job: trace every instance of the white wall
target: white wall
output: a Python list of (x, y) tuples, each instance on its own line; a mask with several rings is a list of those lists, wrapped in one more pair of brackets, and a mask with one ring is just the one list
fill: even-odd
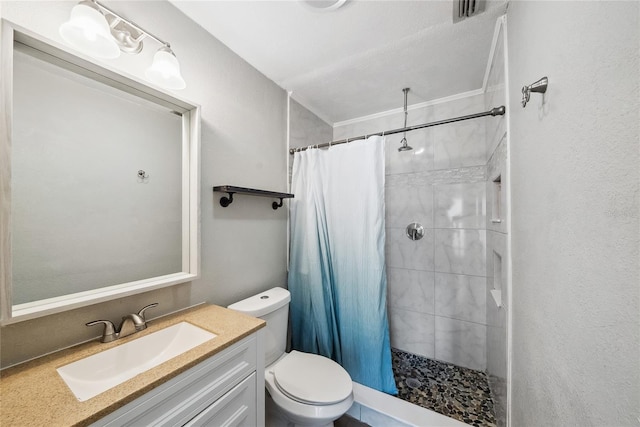
[[(122, 315), (138, 309), (147, 303), (158, 301), (162, 305), (150, 312), (150, 316), (169, 312), (203, 301), (225, 305), (273, 286), (286, 284), (286, 209), (272, 210), (270, 199), (237, 196), (231, 206), (223, 209), (218, 202), (221, 194), (212, 192), (212, 186), (226, 184), (282, 191), (287, 189), (286, 152), (286, 93), (167, 2), (161, 1), (113, 1), (107, 5), (170, 43), (180, 61), (187, 88), (177, 94), (202, 106), (201, 195), (202, 277), (195, 282), (4, 327), (1, 331), (2, 367), (97, 336), (98, 331), (84, 327), (85, 322), (99, 318), (117, 321)], [(58, 26), (67, 19), (74, 2), (53, 1), (41, 2), (2, 2), (2, 17), (59, 42)], [(143, 79), (144, 70), (158, 46), (149, 39), (142, 54), (137, 56), (124, 55), (108, 64)]]
[[(640, 2), (539, 2), (511, 1), (508, 11), (509, 75), (511, 100), (511, 126), (513, 307), (512, 426), (637, 425), (640, 412), (639, 189), (640, 174), (639, 115), (639, 92)], [(548, 75), (549, 87), (544, 99), (535, 93), (526, 109), (519, 107), (520, 87)]]

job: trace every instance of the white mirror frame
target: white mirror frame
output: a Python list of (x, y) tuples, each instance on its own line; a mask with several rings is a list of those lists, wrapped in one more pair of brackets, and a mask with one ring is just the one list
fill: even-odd
[[(44, 38), (9, 21), (3, 19), (1, 23), (0, 52), (0, 70), (2, 75), (0, 91), (0, 115), (2, 122), (0, 129), (0, 246), (0, 324), (5, 325), (132, 295), (193, 280), (199, 277), (200, 255), (200, 106), (184, 100), (158, 89), (150, 87), (141, 80), (96, 63), (91, 58), (75, 52), (56, 42)], [(54, 57), (75, 72), (137, 96), (168, 107), (182, 114), (182, 272), (150, 278), (18, 305), (12, 305), (11, 216), (11, 167), (13, 83), (13, 56), (15, 40)]]

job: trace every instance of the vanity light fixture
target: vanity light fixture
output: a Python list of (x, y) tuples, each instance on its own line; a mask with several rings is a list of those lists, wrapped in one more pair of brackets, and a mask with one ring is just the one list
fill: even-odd
[(186, 83), (182, 77), (180, 71), (179, 63), (172, 50), (167, 46), (162, 46), (155, 54), (151, 66), (146, 70), (145, 75), (147, 80), (158, 85), (166, 87), (170, 89), (182, 89), (186, 87)]
[(110, 59), (117, 58), (121, 51), (126, 53), (137, 54), (143, 50), (143, 40), (149, 37), (162, 45), (155, 54), (151, 65), (144, 74), (147, 80), (161, 87), (176, 90), (185, 88), (186, 84), (181, 74), (179, 63), (168, 43), (162, 40), (94, 0), (84, 0), (73, 7), (69, 20), (61, 25), (59, 31), (62, 38), (73, 48), (92, 57)]
[(105, 18), (96, 5), (89, 1), (83, 1), (72, 8), (69, 20), (61, 25), (59, 29), (60, 35), (69, 45), (83, 53), (93, 57), (110, 59), (117, 58), (120, 54), (120, 50), (115, 40), (112, 36), (109, 26)]

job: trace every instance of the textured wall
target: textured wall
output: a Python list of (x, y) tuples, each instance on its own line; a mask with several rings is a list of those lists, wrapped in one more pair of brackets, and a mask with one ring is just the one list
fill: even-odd
[[(511, 117), (513, 309), (512, 426), (564, 426), (571, 425), (637, 426), (640, 411), (639, 190), (640, 177), (639, 114), (639, 88), (640, 2), (530, 2), (512, 2), (508, 8), (509, 90), (512, 106)], [(524, 109), (519, 106), (520, 88), (546, 75), (550, 81), (546, 96), (532, 95), (532, 102)]]
[[(388, 300), (391, 344), (395, 348), (479, 370), (485, 370), (486, 314), (485, 277), (486, 213), (485, 209), (485, 172), (486, 166), (485, 121), (494, 118), (485, 118), (408, 132), (406, 138), (413, 151), (397, 152), (402, 134), (387, 136), (385, 197), (386, 211), (386, 259), (388, 283)], [(484, 96), (478, 95), (409, 111), (408, 126), (484, 111)], [(335, 127), (334, 140), (402, 127), (404, 118), (402, 113)], [(412, 222), (420, 222), (426, 230), (422, 240), (412, 241), (405, 236), (405, 227)]]
[[(202, 105), (201, 191), (201, 278), (194, 282), (8, 326), (1, 329), (2, 366), (42, 354), (95, 336), (97, 331), (84, 327), (85, 322), (104, 317), (114, 321), (150, 302), (159, 301), (162, 305), (150, 312), (150, 316), (169, 312), (203, 301), (225, 305), (270, 287), (286, 284), (286, 209), (272, 210), (270, 201), (263, 198), (238, 196), (231, 206), (223, 209), (218, 202), (221, 194), (212, 192), (212, 186), (226, 184), (283, 191), (287, 189), (286, 152), (286, 93), (221, 43), (175, 9), (170, 3), (163, 1), (118, 1), (105, 4), (169, 42), (179, 59), (187, 87), (177, 95)], [(68, 18), (73, 2), (55, 1), (2, 2), (2, 13), (4, 18), (59, 42), (58, 26)], [(142, 54), (136, 56), (126, 55), (108, 62), (110, 66), (141, 78), (158, 45), (148, 39)]]

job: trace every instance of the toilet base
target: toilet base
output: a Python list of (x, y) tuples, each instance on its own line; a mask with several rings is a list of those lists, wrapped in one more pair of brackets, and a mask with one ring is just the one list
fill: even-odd
[[(282, 412), (275, 403), (266, 389), (265, 391), (265, 406), (266, 427), (307, 427), (309, 425), (297, 424), (289, 420)], [(314, 424), (313, 427), (334, 427), (334, 423), (330, 422), (329, 424), (317, 425)]]

